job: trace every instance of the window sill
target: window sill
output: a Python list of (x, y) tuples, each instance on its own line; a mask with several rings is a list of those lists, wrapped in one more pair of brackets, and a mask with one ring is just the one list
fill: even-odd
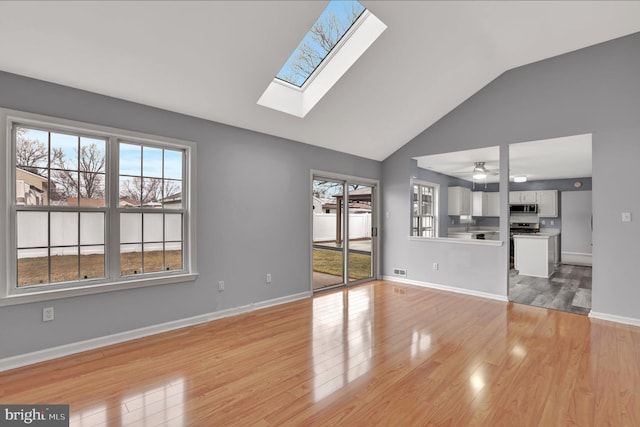
[(159, 285), (195, 281), (198, 276), (196, 272), (160, 277), (131, 279), (123, 281), (103, 283), (98, 285), (82, 286), (70, 288), (38, 291), (20, 294), (8, 295), (0, 298), (0, 306), (16, 305), (35, 302), (59, 299), (87, 295), (130, 289)]

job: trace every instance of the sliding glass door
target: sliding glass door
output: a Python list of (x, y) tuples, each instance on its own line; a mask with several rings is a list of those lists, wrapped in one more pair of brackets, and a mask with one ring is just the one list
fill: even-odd
[(344, 225), (342, 212), (344, 211), (343, 198), (345, 183), (333, 180), (318, 178), (313, 179), (313, 220), (312, 224), (313, 230), (313, 289), (317, 290), (344, 284), (344, 253), (343, 246)]
[(374, 198), (376, 189), (375, 185), (344, 179), (328, 178), (314, 175), (312, 182), (313, 209), (312, 218), (312, 269), (313, 275), (312, 279), (314, 291), (370, 280), (374, 277), (374, 250), (377, 231), (374, 220), (375, 216)]
[(377, 229), (372, 221), (373, 217), (373, 197), (375, 187), (369, 185), (359, 184), (350, 184), (349, 195), (349, 209), (347, 210), (348, 222), (348, 240), (347, 244), (348, 262), (348, 282), (355, 282), (365, 280), (371, 280), (373, 276), (372, 247), (374, 235)]

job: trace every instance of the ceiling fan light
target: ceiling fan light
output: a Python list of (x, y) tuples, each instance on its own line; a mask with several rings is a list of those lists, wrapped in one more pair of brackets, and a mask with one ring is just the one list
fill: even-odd
[(527, 181), (527, 177), (525, 176), (515, 176), (514, 178), (514, 182), (518, 183), (522, 183)]
[(474, 168), (473, 171), (473, 179), (485, 179), (487, 176), (487, 171), (484, 165), (484, 162), (475, 162)]
[(477, 171), (473, 173), (473, 179), (483, 179), (487, 177), (487, 174), (483, 172), (479, 171)]

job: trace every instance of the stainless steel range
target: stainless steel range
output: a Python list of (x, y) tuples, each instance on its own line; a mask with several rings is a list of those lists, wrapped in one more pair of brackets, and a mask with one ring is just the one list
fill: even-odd
[(524, 222), (516, 223), (510, 222), (510, 237), (513, 237), (514, 234), (531, 234), (539, 232), (539, 223)]

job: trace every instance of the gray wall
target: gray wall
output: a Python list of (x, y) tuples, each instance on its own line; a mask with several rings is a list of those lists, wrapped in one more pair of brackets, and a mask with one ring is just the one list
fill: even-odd
[[(558, 217), (552, 218), (541, 218), (540, 223), (540, 228), (549, 228), (562, 229), (562, 209), (563, 205), (562, 200), (562, 193), (569, 192), (592, 191), (592, 178), (588, 177), (581, 177), (583, 178), (545, 180), (531, 181), (520, 183), (510, 182), (510, 191), (550, 190), (558, 190)], [(578, 189), (573, 185), (577, 181), (581, 182), (582, 186)], [(588, 240), (591, 241), (591, 235)]]
[[(588, 191), (592, 190), (592, 177), (580, 177), (582, 178), (561, 179), (545, 180), (529, 181), (522, 183), (510, 182), (510, 191), (546, 190), (571, 191)], [(576, 188), (574, 184), (577, 180), (583, 184), (580, 188)]]
[[(500, 170), (508, 170), (508, 144), (587, 133), (593, 134), (593, 311), (640, 319), (640, 289), (637, 285), (635, 264), (640, 257), (640, 246), (636, 245), (640, 235), (639, 220), (623, 224), (620, 219), (621, 211), (640, 212), (640, 199), (637, 195), (637, 187), (630, 173), (640, 155), (640, 32), (632, 35), (508, 71), (500, 76), (383, 162), (383, 210), (390, 214), (383, 227), (383, 274), (391, 275), (393, 267), (405, 267), (409, 279), (435, 283), (503, 295), (507, 294), (508, 246), (490, 247), (414, 241), (407, 239), (407, 223), (409, 204), (407, 187), (411, 173), (411, 158), (420, 156), (499, 145), (501, 152)], [(507, 216), (508, 174), (501, 174), (502, 218)], [(505, 237), (507, 230), (506, 221), (501, 221), (501, 235)], [(432, 262), (439, 262), (441, 268), (437, 271), (430, 268)]]
[[(0, 358), (42, 349), (294, 294), (310, 291), (310, 170), (315, 169), (376, 179), (381, 177), (381, 163), (283, 139), (23, 77), (0, 72), (0, 103), (2, 107), (197, 142), (197, 248), (199, 279), (193, 282), (136, 289), (0, 308)], [(42, 308), (46, 306), (54, 306), (56, 315), (54, 322), (42, 323)], [(226, 290), (220, 294), (217, 290), (217, 280), (226, 280)], [(266, 272), (272, 273), (273, 284), (265, 285)]]
[(591, 230), (592, 210), (592, 191), (563, 191), (561, 194), (562, 205), (564, 210), (561, 246), (561, 251), (588, 254), (592, 254), (592, 234)]

